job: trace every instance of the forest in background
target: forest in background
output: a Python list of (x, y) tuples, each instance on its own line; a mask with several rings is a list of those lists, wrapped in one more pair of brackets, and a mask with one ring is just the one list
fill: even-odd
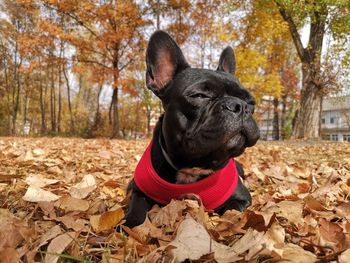
[[(278, 0), (272, 1), (260, 0), (236, 1), (198, 0), (194, 1), (182, 0), (119, 1), (109, 0), (0, 0), (0, 135), (58, 135), (91, 137), (102, 136), (130, 138), (142, 137), (150, 134), (154, 122), (162, 111), (159, 101), (147, 89), (144, 84), (145, 60), (144, 56), (148, 38), (157, 29), (165, 30), (173, 36), (182, 48), (191, 66), (216, 69), (219, 53), (227, 45), (234, 46), (237, 60), (237, 77), (247, 89), (253, 93), (258, 103), (257, 120), (267, 109), (274, 108), (273, 126), (275, 134), (287, 138), (293, 133), (297, 138), (319, 136), (320, 111), (323, 96), (349, 92), (350, 40), (350, 2), (345, 0), (299, 1)], [(302, 43), (301, 31), (308, 35), (306, 45)], [(292, 124), (296, 111), (294, 130)]]

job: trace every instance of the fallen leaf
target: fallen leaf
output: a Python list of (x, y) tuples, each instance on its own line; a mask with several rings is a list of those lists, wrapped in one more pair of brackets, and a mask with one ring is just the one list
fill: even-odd
[(314, 198), (310, 196), (311, 197), (308, 197), (305, 201), (306, 206), (311, 209), (317, 211), (328, 211), (319, 201)]
[(55, 184), (56, 183), (60, 181), (56, 179), (52, 179), (44, 178), (43, 176), (37, 175), (32, 175), (34, 174), (30, 175), (25, 179), (25, 181), (29, 186), (36, 187), (43, 187), (47, 185)]
[(20, 262), (20, 258), (18, 252), (13, 248), (6, 248), (1, 250), (0, 251), (0, 262), (3, 263), (16, 263)]
[(312, 263), (317, 261), (317, 257), (312, 253), (303, 249), (301, 247), (291, 243), (289, 243), (283, 247), (283, 252), (281, 257), (282, 259), (283, 260), (278, 262), (283, 262), (288, 263), (286, 262), (301, 263)]
[(349, 263), (350, 261), (350, 249), (348, 249), (343, 252), (342, 253), (338, 258), (339, 263)]
[(56, 225), (55, 226), (42, 235), (40, 239), (40, 243), (39, 243), (38, 247), (40, 247), (44, 245), (50, 240), (63, 233), (60, 226)]
[(31, 152), (33, 152), (34, 157), (37, 157), (45, 154), (45, 151), (43, 149), (37, 148), (39, 149), (35, 149)]
[[(245, 259), (248, 261), (252, 261), (254, 257), (260, 253), (263, 254), (272, 254), (272, 252), (276, 253), (281, 256), (282, 256), (283, 252), (282, 248), (284, 244), (285, 238), (285, 232), (284, 228), (277, 223), (273, 223), (271, 227), (267, 230), (263, 237), (253, 246), (249, 249), (249, 253), (247, 254)], [(265, 252), (267, 251), (268, 253)]]
[(121, 207), (118, 209), (113, 211), (109, 211), (104, 213), (100, 215), (94, 215), (90, 217), (90, 223), (94, 230), (94, 231), (98, 233), (102, 231), (110, 229), (116, 226), (124, 217), (124, 212), (122, 208)]
[(320, 244), (323, 246), (329, 246), (334, 248), (335, 252), (341, 251), (345, 245), (346, 239), (345, 235), (343, 232), (343, 230), (338, 224), (330, 222), (323, 218), (321, 218), (319, 222), (320, 224), (319, 230), (320, 236), (321, 237)]
[(103, 151), (100, 151), (98, 155), (100, 155), (98, 156), (104, 159), (110, 160), (112, 156), (112, 153), (111, 152), (106, 150), (101, 150)]
[(165, 241), (170, 241), (169, 237), (168, 237), (163, 233), (162, 229), (155, 227), (151, 222), (147, 216), (143, 224), (140, 225), (133, 228), (133, 231), (136, 232), (141, 239), (142, 241), (146, 243), (149, 239), (154, 238)]
[(87, 232), (88, 230), (89, 229), (85, 226), (88, 224), (88, 221), (80, 218), (77, 219), (70, 215), (65, 215), (67, 216), (57, 217), (56, 220), (60, 222), (61, 222), (68, 228), (73, 230), (77, 232)]
[(260, 243), (264, 235), (264, 232), (259, 232), (251, 228), (246, 232), (246, 234), (233, 244), (231, 248), (234, 253), (238, 255), (239, 255), (247, 251), (251, 248), (256, 246), (256, 245)]
[(17, 248), (18, 244), (19, 246), (23, 240), (30, 239), (33, 230), (26, 226), (25, 222), (14, 217), (15, 216), (6, 209), (0, 209), (0, 250), (8, 248)]
[(76, 233), (74, 232), (68, 232), (66, 233), (58, 236), (51, 241), (47, 249), (47, 252), (45, 256), (44, 261), (46, 263), (55, 263), (58, 261), (59, 257), (60, 256), (56, 254), (61, 254), (70, 244), (74, 239)]
[(275, 204), (261, 210), (267, 212), (272, 213), (276, 213), (276, 215), (282, 217), (286, 218), (289, 222), (297, 225), (303, 223), (303, 215), (302, 217), (303, 210), (303, 206), (304, 206), (302, 201), (293, 201), (285, 200)]
[(176, 247), (171, 250), (171, 254), (175, 262), (182, 262), (187, 259), (192, 260), (199, 260), (203, 256), (214, 252), (214, 257), (216, 261), (220, 263), (229, 262), (233, 262), (239, 259), (236, 255), (236, 253), (232, 251), (230, 247), (218, 243), (212, 239), (204, 227), (189, 216), (179, 225), (177, 230), (176, 237), (173, 241), (169, 243), (169, 246)]
[(29, 186), (24, 196), (23, 195), (23, 200), (31, 202), (45, 202), (55, 201), (59, 199), (61, 197), (48, 191), (42, 189), (38, 187), (35, 187)]
[(82, 181), (77, 184), (69, 189), (69, 194), (70, 192), (71, 196), (79, 199), (83, 199), (88, 196), (91, 192), (95, 190), (97, 186), (96, 185), (96, 181), (93, 175), (89, 174), (88, 174), (83, 177)]
[(182, 201), (178, 200), (171, 200), (171, 202), (167, 205), (161, 209), (158, 208), (160, 207), (154, 206), (152, 210), (149, 211), (149, 216), (151, 220), (152, 223), (156, 226), (165, 226), (172, 227), (176, 221), (179, 216), (179, 215), (187, 206), (185, 201), (183, 199)]
[(116, 180), (109, 180), (105, 182), (104, 185), (105, 186), (112, 188), (116, 188), (120, 186), (120, 183)]
[(50, 174), (59, 175), (63, 175), (63, 172), (58, 166), (54, 165), (56, 166), (52, 166), (47, 169), (47, 172)]
[(337, 214), (338, 215), (347, 219), (348, 220), (350, 220), (350, 202), (345, 202), (341, 204), (336, 207), (335, 206), (335, 210)]
[(56, 206), (66, 211), (66, 212), (75, 211), (87, 211), (89, 208), (89, 202), (86, 200), (75, 198), (67, 195), (60, 198), (60, 199), (55, 202), (55, 206)]

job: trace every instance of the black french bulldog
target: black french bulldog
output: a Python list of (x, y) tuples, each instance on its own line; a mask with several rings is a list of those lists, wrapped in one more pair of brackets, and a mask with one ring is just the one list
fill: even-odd
[[(155, 171), (163, 180), (173, 184), (183, 184), (192, 183), (202, 180), (226, 165), (231, 158), (241, 155), (247, 147), (253, 146), (258, 140), (260, 135), (258, 127), (252, 116), (256, 101), (235, 77), (235, 61), (233, 49), (229, 46), (222, 52), (217, 70), (191, 68), (185, 59), (182, 52), (174, 40), (166, 32), (158, 31), (151, 36), (147, 50), (146, 57), (147, 70), (146, 75), (146, 86), (151, 90), (161, 99), (165, 112), (160, 118), (154, 131), (151, 153), (151, 161)], [(156, 202), (140, 190), (133, 179), (128, 186), (128, 190), (131, 194), (125, 219), (125, 226), (134, 227), (144, 222), (147, 213)], [(213, 211), (221, 214), (230, 209), (242, 211), (251, 204), (251, 197), (247, 188), (242, 183), (240, 178), (236, 189), (228, 199)], [(237, 161), (236, 168), (241, 178), (244, 174), (241, 166)]]

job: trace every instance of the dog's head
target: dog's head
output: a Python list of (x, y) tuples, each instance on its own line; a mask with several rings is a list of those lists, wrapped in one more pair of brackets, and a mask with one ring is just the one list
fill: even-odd
[(146, 80), (147, 87), (155, 93), (161, 100), (165, 111), (162, 126), (162, 139), (169, 157), (177, 167), (197, 167), (215, 169), (222, 167), (230, 158), (235, 157), (243, 153), (244, 149), (254, 145), (260, 136), (258, 127), (252, 116), (255, 105), (254, 99), (235, 77), (235, 62), (234, 53), (231, 47), (227, 47), (221, 54), (218, 67), (216, 71), (204, 69), (191, 68), (185, 59), (181, 50), (173, 39), (166, 32), (158, 31), (151, 36), (146, 55), (146, 61), (147, 65)]

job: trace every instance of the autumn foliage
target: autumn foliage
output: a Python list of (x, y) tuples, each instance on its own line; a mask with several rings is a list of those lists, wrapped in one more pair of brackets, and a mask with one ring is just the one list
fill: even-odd
[[(184, 0), (169, 1), (159, 0), (139, 1), (51, 0), (3, 0), (0, 5), (0, 55), (0, 134), (15, 135), (55, 135), (59, 134), (92, 137), (96, 136), (139, 137), (150, 133), (155, 121), (163, 110), (153, 95), (147, 93), (144, 83), (144, 53), (150, 34), (157, 29), (167, 30), (182, 47), (192, 66), (216, 69), (219, 51), (227, 45), (235, 46), (238, 65), (237, 76), (245, 87), (253, 93), (258, 102), (269, 100), (267, 107), (263, 102), (257, 112), (257, 119), (270, 107), (274, 107), (275, 116), (282, 124), (282, 129), (289, 132), (281, 133), (282, 138), (290, 137), (291, 121), (300, 98), (300, 78), (300, 62), (305, 63), (300, 57), (301, 48), (295, 46), (295, 38), (290, 29), (291, 23), (285, 19), (284, 13), (293, 20), (295, 28), (300, 29), (324, 7), (330, 8), (329, 33), (333, 40), (328, 43), (324, 66), (315, 63), (317, 83), (322, 84), (322, 95), (340, 89), (349, 64), (346, 33), (348, 17), (346, 1), (333, 2), (328, 0), (318, 5), (303, 3), (293, 6), (287, 1), (209, 1), (205, 0), (191, 1)], [(310, 42), (309, 48), (322, 45), (319, 38)], [(334, 70), (339, 63), (343, 63), (341, 69)], [(288, 82), (294, 85), (284, 85)]]

